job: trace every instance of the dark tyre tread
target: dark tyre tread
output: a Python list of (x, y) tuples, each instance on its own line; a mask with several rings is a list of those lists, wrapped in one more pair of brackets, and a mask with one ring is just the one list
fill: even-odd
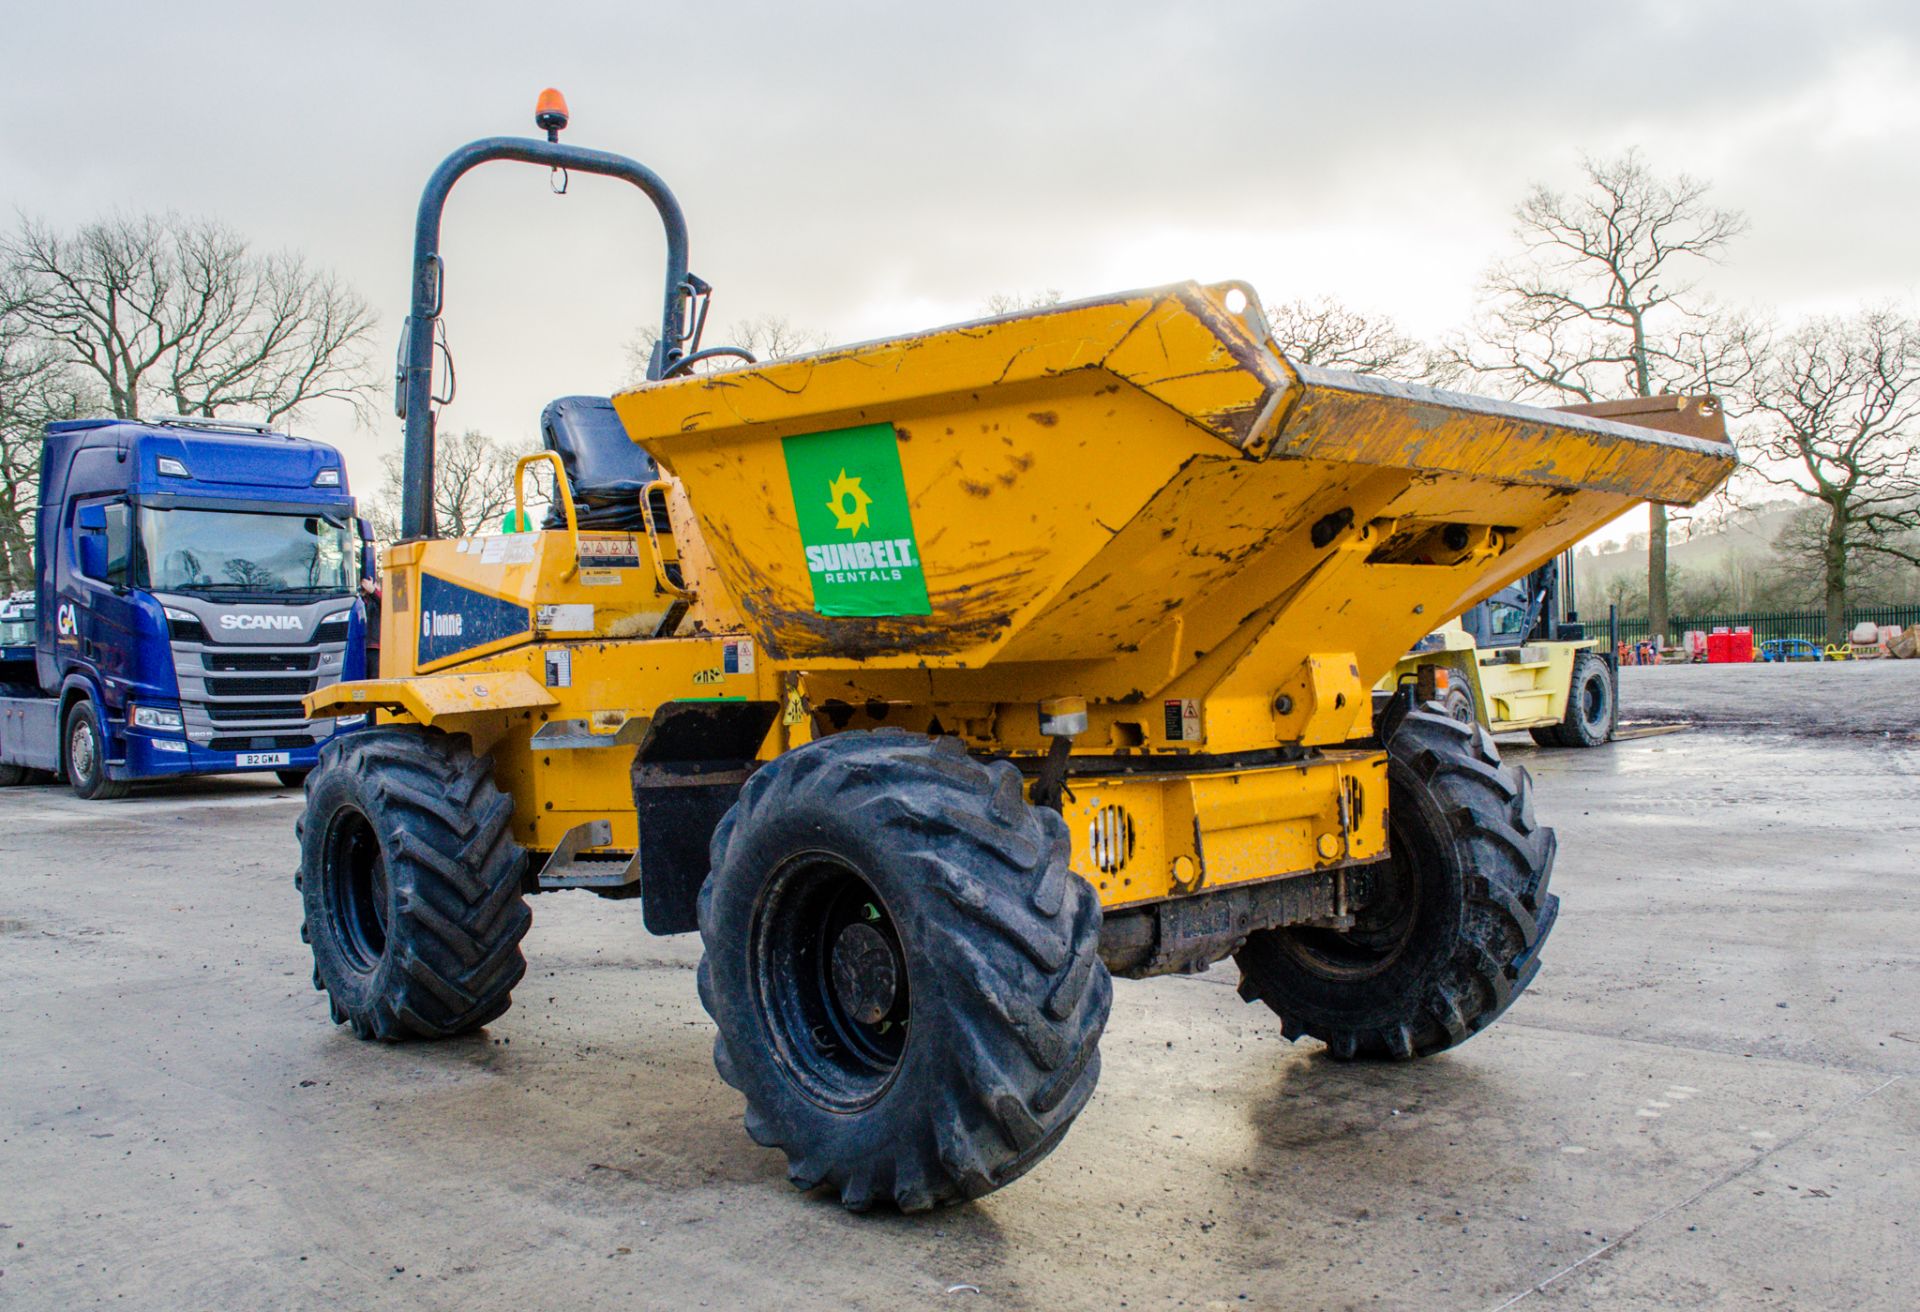
[[(61, 756), (69, 784), (73, 792), (82, 800), (97, 801), (121, 800), (130, 795), (132, 787), (129, 781), (110, 779), (107, 774), (108, 737), (90, 701), (83, 698), (72, 705), (62, 724), (60, 746)], [(83, 720), (88, 727), (93, 741), (94, 767), (90, 774), (83, 774), (72, 769), (71, 750), (75, 728)]]
[(1446, 880), (1458, 903), (1457, 914), (1424, 914), (1408, 947), (1423, 953), (1424, 969), (1349, 981), (1339, 986), (1344, 994), (1303, 978), (1307, 970), (1286, 947), (1286, 929), (1256, 933), (1238, 956), (1243, 998), (1263, 1000), (1280, 1015), (1286, 1038), (1319, 1038), (1334, 1058), (1411, 1059), (1447, 1050), (1493, 1023), (1530, 983), (1539, 966), (1539, 953), (1558, 913), (1558, 899), (1547, 892), (1556, 845), (1553, 832), (1534, 820), (1531, 779), (1523, 768), (1501, 765), (1492, 737), (1482, 726), (1463, 724), (1434, 708), (1406, 713), (1389, 739), (1389, 808), (1435, 818), (1437, 847), (1451, 864)]
[[(1613, 739), (1618, 719), (1618, 690), (1610, 667), (1604, 658), (1592, 650), (1581, 650), (1575, 654), (1565, 712), (1561, 725), (1555, 727), (1555, 745), (1573, 748), (1601, 747)], [(1605, 715), (1599, 723), (1589, 723), (1585, 715), (1585, 687), (1596, 680), (1605, 684)]]
[[(908, 1213), (978, 1197), (1014, 1180), (1052, 1150), (1091, 1095), (1099, 1074), (1098, 1042), (1111, 1004), (1111, 982), (1097, 952), (1101, 918), (1096, 892), (1068, 868), (1068, 834), (1058, 814), (1029, 806), (1013, 766), (974, 761), (954, 739), (884, 731), (836, 734), (792, 751), (756, 771), (715, 833), (698, 912), (705, 953), (698, 974), (701, 1001), (716, 1021), (715, 1064), (723, 1080), (746, 1095), (745, 1127), (756, 1142), (785, 1151), (795, 1187), (828, 1187), (854, 1212), (888, 1201)], [(875, 1103), (854, 1112), (830, 1112), (805, 1096), (778, 1063), (749, 985), (751, 908), (780, 853), (809, 843), (850, 842), (885, 861), (863, 869), (903, 925), (913, 982), (913, 1034), (891, 1084)]]
[[(468, 737), (405, 726), (360, 731), (328, 742), (306, 783), (307, 809), (299, 825), (303, 859), (296, 880), (306, 908), (301, 935), (314, 946), (314, 986), (328, 993), (331, 1016), (362, 1038), (386, 1041), (449, 1037), (477, 1030), (505, 1013), (526, 966), (519, 945), (532, 924), (522, 882), (525, 854), (509, 834), (514, 807), (493, 782), (491, 758), (473, 755)], [(323, 874), (328, 830), (333, 817), (350, 805), (368, 819), (381, 846), (390, 893), (384, 950), (371, 971), (356, 970), (336, 939), (329, 881)]]

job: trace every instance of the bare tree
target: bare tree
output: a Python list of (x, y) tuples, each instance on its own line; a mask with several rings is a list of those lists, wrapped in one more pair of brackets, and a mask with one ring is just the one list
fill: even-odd
[(1291, 359), (1300, 363), (1402, 379), (1420, 378), (1426, 371), (1425, 351), (1420, 343), (1402, 333), (1391, 317), (1363, 313), (1326, 296), (1311, 300), (1295, 300), (1267, 310), (1266, 316), (1277, 346)]
[[(1611, 160), (1584, 160), (1585, 187), (1571, 196), (1537, 184), (1515, 211), (1519, 253), (1489, 270), (1482, 283), (1482, 311), (1470, 329), (1446, 341), (1435, 359), (1441, 374), (1475, 374), (1495, 379), (1514, 397), (1590, 401), (1693, 391), (1732, 392), (1744, 386), (1754, 371), (1761, 333), (1755, 325), (1697, 293), (1691, 278), (1706, 264), (1717, 263), (1747, 225), (1743, 215), (1708, 204), (1708, 183), (1682, 174), (1669, 178), (1654, 174), (1636, 150)], [(1651, 632), (1664, 635), (1668, 620), (1668, 519), (1665, 506), (1650, 506), (1648, 599)]]
[(96, 378), (112, 415), (131, 419), (160, 408), (200, 417), (243, 410), (273, 423), (321, 400), (339, 400), (365, 411), (374, 385), (365, 364), (376, 317), (361, 297), (337, 278), (290, 253), (255, 253), (244, 238), (218, 223), (169, 215), (107, 218), (65, 234), (28, 218), (0, 246), (0, 262), (22, 290), (21, 316), (72, 365)]
[[(435, 446), (433, 505), (434, 521), (441, 537), (461, 537), (495, 530), (514, 506), (514, 471), (518, 459), (529, 451), (506, 446), (473, 429), (439, 436)], [(388, 454), (382, 461), (385, 475), (381, 494), (375, 499), (370, 520), (376, 536), (382, 543), (398, 540), (403, 468), (399, 454)], [(530, 482), (528, 502), (534, 501)]]
[(33, 585), (31, 519), (37, 504), (39, 464), (44, 427), (49, 421), (75, 417), (87, 409), (90, 401), (83, 383), (59, 356), (38, 339), (19, 311), (19, 289), (0, 277), (0, 596)]
[(990, 317), (995, 317), (1019, 313), (1030, 310), (1042, 309), (1059, 304), (1062, 300), (1062, 292), (1057, 289), (1048, 288), (1037, 291), (1016, 293), (998, 292), (989, 294), (982, 302), (982, 313)]
[(1920, 375), (1920, 322), (1885, 307), (1865, 310), (1850, 318), (1820, 318), (1809, 321), (1774, 348), (1754, 390), (1755, 439), (1753, 473), (1776, 486), (1793, 489), (1814, 500), (1825, 514), (1816, 537), (1804, 521), (1780, 543), (1787, 552), (1818, 553), (1829, 643), (1844, 641), (1851, 569), (1862, 559), (1920, 565)]
[[(734, 322), (720, 340), (707, 340), (703, 346), (724, 345), (738, 346), (752, 353), (756, 360), (763, 362), (804, 354), (823, 349), (829, 344), (825, 334), (795, 326), (783, 315), (763, 315)], [(658, 327), (643, 326), (627, 344), (628, 382), (632, 386), (643, 382), (659, 335)], [(736, 367), (742, 362), (735, 359), (721, 358), (695, 368), (701, 372)]]

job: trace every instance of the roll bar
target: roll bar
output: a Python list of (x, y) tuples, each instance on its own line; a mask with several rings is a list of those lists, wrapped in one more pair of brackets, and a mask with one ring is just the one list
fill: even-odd
[[(401, 530), (404, 539), (435, 537), (432, 509), (434, 469), (433, 361), (444, 290), (444, 268), (439, 253), (442, 212), (452, 188), (463, 175), (480, 164), (502, 160), (549, 166), (552, 170), (593, 174), (625, 180), (650, 198), (664, 226), (667, 251), (660, 334), (647, 368), (648, 379), (663, 378), (686, 354), (688, 342), (697, 341), (698, 320), (688, 314), (689, 303), (708, 288), (688, 272), (688, 233), (680, 204), (662, 179), (648, 168), (625, 156), (560, 144), (550, 115), (535, 120), (548, 134), (548, 140), (494, 136), (469, 143), (450, 154), (432, 174), (421, 197), (415, 228), (411, 309), (402, 338), (397, 407), (406, 424), (403, 459)], [(563, 106), (558, 125), (566, 123)]]

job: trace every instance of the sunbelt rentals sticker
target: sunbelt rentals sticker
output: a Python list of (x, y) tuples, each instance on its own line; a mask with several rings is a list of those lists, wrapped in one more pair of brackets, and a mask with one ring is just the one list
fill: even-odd
[(898, 440), (891, 424), (872, 424), (783, 439), (783, 450), (812, 588), (815, 611), (822, 615), (844, 617), (928, 615), (931, 608), (900, 461)]

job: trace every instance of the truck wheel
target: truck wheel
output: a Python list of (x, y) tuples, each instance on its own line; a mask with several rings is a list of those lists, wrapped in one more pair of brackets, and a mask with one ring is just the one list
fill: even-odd
[(1501, 766), (1491, 735), (1431, 710), (1407, 712), (1388, 741), (1390, 858), (1375, 874), (1388, 880), (1384, 894), (1373, 897), (1349, 932), (1295, 926), (1255, 932), (1238, 955), (1243, 998), (1263, 1001), (1279, 1015), (1286, 1038), (1318, 1037), (1334, 1058), (1413, 1058), (1446, 1050), (1493, 1022), (1531, 982), (1539, 967), (1539, 951), (1557, 915), (1558, 899), (1546, 891), (1555, 850), (1554, 834), (1533, 820), (1530, 779), (1524, 770)]
[(275, 771), (277, 780), (284, 786), (290, 789), (298, 789), (303, 788), (306, 780), (311, 773), (311, 769), (285, 769)]
[(128, 782), (108, 779), (106, 768), (106, 739), (91, 703), (84, 699), (75, 703), (68, 713), (64, 735), (66, 770), (72, 791), (83, 800), (116, 800), (126, 797), (132, 788)]
[(791, 1182), (803, 1190), (826, 1185), (854, 1212), (888, 1201), (909, 1212), (982, 1196), (1016, 1179), (1052, 1150), (1091, 1095), (1100, 1071), (1097, 1045), (1111, 1002), (1111, 980), (1097, 953), (1102, 913), (1094, 889), (1068, 869), (1068, 834), (1058, 814), (1029, 805), (1013, 766), (972, 761), (956, 740), (887, 731), (841, 733), (798, 748), (758, 770), (713, 835), (712, 871), (700, 895), (700, 998), (718, 1026), (714, 1057), (721, 1078), (746, 1096), (745, 1128), (757, 1142), (786, 1152)]
[(26, 767), (7, 763), (0, 763), (0, 788), (9, 788), (26, 783), (30, 777), (31, 773)]
[(1531, 731), (1540, 745), (1570, 747), (1598, 747), (1612, 740), (1617, 722), (1617, 695), (1611, 666), (1595, 652), (1583, 650), (1576, 653), (1571, 676), (1566, 708), (1561, 725)]
[(467, 736), (394, 726), (358, 733), (325, 743), (307, 789), (306, 808), (298, 827), (302, 860), (296, 882), (304, 902), (303, 940), (310, 943), (315, 961), (314, 986), (329, 994), (332, 1018), (364, 1039), (442, 1038), (473, 1031), (503, 1014), (526, 966), (518, 945), (532, 921), (522, 887), (523, 851), (509, 835), (513, 804), (494, 784), (490, 758), (473, 755)]

